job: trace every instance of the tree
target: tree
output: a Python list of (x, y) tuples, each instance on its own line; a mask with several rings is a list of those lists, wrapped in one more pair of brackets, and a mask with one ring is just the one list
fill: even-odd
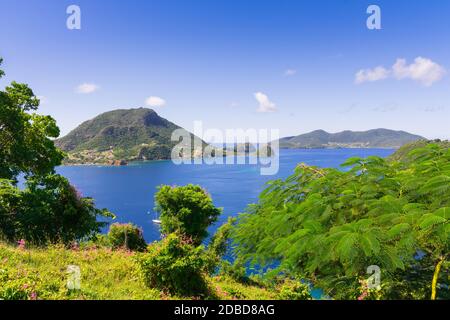
[[(350, 169), (343, 171), (299, 165), (292, 176), (284, 180), (273, 181), (262, 193), (258, 204), (250, 206), (245, 214), (241, 215), (233, 232), (237, 256), (245, 261), (264, 266), (279, 265), (277, 271), (310, 281), (334, 298), (357, 298), (361, 290), (361, 284), (367, 277), (366, 270), (369, 265), (378, 265), (382, 270), (383, 278), (380, 296), (386, 298), (430, 298), (423, 292), (436, 293), (437, 283), (448, 285), (448, 279), (439, 276), (441, 269), (447, 266), (450, 238), (450, 183), (450, 150), (431, 143), (424, 148), (414, 149), (408, 161), (387, 161), (377, 157), (351, 158), (342, 165)], [(421, 288), (402, 285), (412, 278), (420, 280)], [(426, 258), (416, 258), (419, 252), (424, 252)], [(407, 292), (400, 292), (399, 283)]]
[[(0, 91), (0, 178), (16, 181), (18, 174), (23, 173), (26, 175), (44, 175), (54, 172), (54, 167), (60, 164), (64, 156), (63, 152), (55, 147), (54, 143), (51, 139), (59, 136), (59, 130), (54, 119), (49, 116), (40, 115), (35, 112), (39, 105), (39, 100), (27, 85), (12, 82), (11, 85), (6, 87), (5, 91)], [(5, 74), (0, 68), (0, 78)], [(0, 59), (0, 66), (3, 60)]]
[(152, 288), (158, 288), (171, 294), (188, 295), (204, 295), (208, 288), (204, 276), (205, 259), (203, 246), (194, 246), (191, 242), (189, 238), (184, 238), (177, 234), (168, 234), (164, 239), (149, 246), (148, 252), (137, 257), (137, 261), (145, 281), (146, 285)]
[(8, 205), (8, 214), (10, 218), (9, 229), (5, 227), (1, 229), (9, 241), (15, 241), (19, 239), (24, 239), (29, 242), (40, 245), (58, 242), (68, 244), (73, 241), (89, 237), (99, 232), (107, 223), (97, 221), (97, 216), (112, 217), (113, 215), (106, 209), (97, 209), (94, 204), (93, 199), (82, 197), (66, 178), (56, 174), (43, 177), (35, 177), (27, 179), (25, 190), (16, 190), (16, 196), (12, 199), (5, 201)]
[(222, 255), (225, 253), (233, 219), (231, 219), (218, 230), (207, 249), (201, 244), (203, 239), (208, 235), (207, 230), (208, 226), (216, 220), (222, 211), (213, 205), (211, 198), (201, 186), (190, 185), (178, 187), (160, 186), (155, 196), (156, 211), (160, 213), (162, 231), (164, 235), (162, 240), (149, 245), (147, 252), (139, 256), (137, 260), (146, 283), (150, 287), (157, 287), (172, 294), (187, 295), (203, 295), (207, 292), (208, 286), (204, 276), (215, 271)]
[[(105, 209), (101, 210), (96, 208), (92, 199), (81, 197), (73, 186), (62, 176), (55, 174), (55, 166), (60, 165), (65, 154), (55, 146), (51, 138), (59, 137), (59, 130), (54, 119), (49, 116), (36, 114), (39, 104), (39, 100), (27, 85), (13, 82), (4, 91), (0, 91), (0, 236), (10, 241), (24, 239), (37, 244), (45, 244), (49, 242), (61, 242), (66, 243), (88, 237), (99, 231), (105, 222), (97, 222), (97, 216), (103, 216), (112, 217), (111, 213)], [(21, 173), (24, 177), (26, 189), (21, 190), (17, 187), (18, 177)], [(0, 70), (0, 77), (4, 75), (4, 71)]]
[(155, 201), (156, 205), (155, 210), (160, 213), (161, 225), (162, 233), (167, 234), (177, 232), (190, 237), (196, 245), (200, 244), (204, 238), (208, 235), (207, 229), (212, 223), (216, 221), (222, 210), (215, 207), (210, 196), (199, 186), (190, 184), (185, 186), (161, 186), (155, 196)]

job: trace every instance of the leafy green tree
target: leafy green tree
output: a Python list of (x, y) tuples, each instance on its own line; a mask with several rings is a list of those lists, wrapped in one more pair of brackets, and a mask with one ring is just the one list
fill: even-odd
[(148, 252), (138, 257), (137, 261), (144, 278), (145, 282), (149, 287), (158, 288), (171, 294), (176, 294), (184, 296), (191, 295), (203, 295), (207, 290), (207, 285), (203, 275), (205, 266), (204, 251), (203, 246), (194, 246), (189, 238), (185, 238), (181, 237), (177, 234), (169, 234), (164, 239), (149, 246)]
[(167, 234), (177, 232), (190, 237), (196, 245), (200, 244), (204, 238), (208, 235), (207, 229), (212, 223), (216, 221), (222, 210), (214, 206), (211, 198), (204, 189), (199, 186), (190, 184), (185, 186), (161, 186), (155, 196), (155, 201), (156, 205), (155, 210), (160, 213), (161, 225), (162, 233)]
[[(0, 91), (0, 236), (10, 241), (16, 241), (22, 239), (38, 244), (45, 244), (49, 242), (61, 242), (66, 243), (88, 237), (99, 231), (105, 222), (97, 222), (97, 216), (113, 216), (109, 211), (97, 209), (92, 199), (81, 197), (65, 178), (55, 173), (55, 166), (60, 165), (65, 153), (55, 147), (52, 138), (58, 137), (59, 130), (54, 119), (49, 116), (40, 115), (36, 113), (39, 104), (39, 100), (27, 85), (13, 82), (4, 91)], [(17, 188), (18, 177), (21, 173), (24, 177), (26, 186), (24, 190)], [(0, 77), (4, 75), (4, 71), (0, 70)]]
[(214, 273), (227, 249), (228, 241), (234, 219), (230, 219), (227, 223), (220, 227), (211, 240), (207, 250), (201, 243), (208, 234), (206, 228), (216, 220), (221, 211), (213, 205), (211, 197), (200, 186), (188, 185), (180, 187), (161, 186), (155, 196), (156, 209), (161, 215), (161, 225), (164, 239), (148, 246), (148, 252), (138, 257), (138, 263), (146, 283), (149, 287), (156, 287), (171, 294), (203, 296), (207, 292), (208, 288), (205, 275)]
[[(410, 161), (387, 161), (378, 157), (352, 158), (343, 164), (349, 170), (323, 169), (300, 164), (293, 175), (285, 180), (272, 181), (261, 195), (258, 204), (249, 207), (246, 214), (241, 215), (233, 233), (238, 257), (254, 264), (263, 265), (279, 264), (278, 271), (299, 278), (307, 279), (334, 298), (357, 298), (361, 290), (361, 284), (368, 276), (366, 272), (368, 266), (377, 265), (381, 268), (383, 276), (381, 296), (385, 298), (414, 297), (426, 298), (422, 292), (435, 292), (439, 278), (444, 288), (449, 280), (439, 276), (440, 270), (448, 265), (450, 221), (448, 213), (450, 202), (450, 150), (434, 144), (410, 152)], [(412, 292), (399, 295), (395, 288), (401, 279), (415, 278), (420, 264), (423, 278), (428, 278), (427, 289), (404, 287)], [(425, 252), (426, 258), (416, 259), (417, 252)], [(426, 269), (422, 266), (426, 263), (432, 263)]]
[(8, 240), (15, 239), (16, 231), (16, 222), (14, 213), (18, 202), (20, 201), (20, 190), (15, 186), (8, 180), (4, 179), (0, 179), (0, 240), (6, 241)]
[[(59, 130), (54, 119), (49, 116), (39, 115), (35, 112), (39, 105), (39, 100), (27, 85), (12, 82), (11, 85), (6, 87), (5, 91), (0, 91), (0, 178), (12, 180), (16, 180), (18, 174), (23, 173), (26, 175), (44, 175), (54, 172), (54, 167), (60, 164), (63, 158), (63, 152), (56, 148), (51, 139), (59, 136)], [(4, 75), (4, 71), (0, 70), (0, 77)], [(0, 59), (1, 66), (2, 59)]]
[(19, 193), (19, 196), (14, 204), (14, 210), (10, 213), (14, 215), (15, 234), (8, 240), (24, 239), (35, 244), (43, 244), (60, 242), (68, 244), (72, 241), (90, 237), (99, 232), (101, 228), (105, 226), (107, 222), (101, 222), (97, 221), (97, 216), (114, 217), (107, 209), (96, 209), (93, 199), (82, 197), (73, 186), (69, 183), (67, 179), (59, 175), (48, 175), (44, 177), (35, 177), (27, 180), (25, 189)]

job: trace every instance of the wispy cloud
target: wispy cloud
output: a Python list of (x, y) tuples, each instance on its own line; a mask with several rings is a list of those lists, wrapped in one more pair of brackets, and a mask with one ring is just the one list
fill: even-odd
[(355, 76), (355, 83), (360, 84), (366, 82), (372, 82), (377, 81), (388, 78), (390, 71), (381, 66), (379, 66), (373, 69), (363, 69), (357, 72)]
[(297, 72), (297, 70), (293, 69), (287, 69), (286, 71), (285, 69), (284, 76), (292, 76), (296, 74)]
[(433, 106), (435, 107), (430, 106), (423, 109), (426, 113), (427, 112), (431, 113), (444, 111), (446, 109), (442, 106)]
[(100, 87), (97, 85), (93, 83), (82, 83), (84, 84), (80, 84), (76, 89), (76, 92), (82, 94), (89, 94), (99, 90)]
[(145, 100), (145, 104), (148, 106), (153, 107), (162, 107), (166, 105), (166, 101), (163, 99), (159, 97), (155, 96), (150, 96)]
[(416, 81), (427, 87), (431, 86), (443, 78), (446, 73), (445, 68), (427, 58), (417, 57), (414, 62), (408, 65), (405, 59), (397, 59), (394, 65), (389, 70), (381, 66), (371, 69), (360, 69), (355, 75), (355, 84), (361, 84), (365, 82), (370, 82), (379, 81), (391, 77), (398, 80), (408, 79)]
[(377, 105), (369, 105), (365, 103), (361, 104), (362, 103), (353, 103), (347, 107), (342, 109), (337, 112), (341, 114), (358, 113), (369, 111), (383, 113), (392, 112), (396, 111), (399, 109), (399, 105), (395, 102), (387, 102), (389, 103), (384, 103)]
[(233, 108), (236, 107), (240, 106), (239, 105), (239, 103), (235, 102), (231, 102), (229, 106)]
[(385, 103), (387, 104), (383, 104), (373, 107), (371, 110), (375, 112), (379, 112), (383, 113), (395, 111), (398, 109), (398, 105), (395, 103)]
[(347, 114), (352, 112), (358, 109), (359, 105), (356, 103), (352, 103), (351, 105), (342, 109), (338, 111), (338, 113), (343, 114)]
[(269, 100), (268, 96), (265, 94), (261, 92), (257, 92), (253, 94), (256, 100), (257, 100), (259, 104), (259, 109), (258, 107), (257, 111), (262, 113), (275, 112), (277, 109), (275, 104)]

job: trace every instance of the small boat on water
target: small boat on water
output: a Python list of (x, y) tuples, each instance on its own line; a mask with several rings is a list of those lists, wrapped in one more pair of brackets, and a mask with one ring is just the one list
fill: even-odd
[[(155, 219), (152, 219), (152, 222), (156, 224), (161, 224), (161, 221), (155, 212)], [(150, 211), (147, 213), (150, 214)]]

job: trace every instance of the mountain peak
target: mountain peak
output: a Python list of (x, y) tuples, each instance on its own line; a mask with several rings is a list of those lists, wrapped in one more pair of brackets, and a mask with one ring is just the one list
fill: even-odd
[(175, 124), (159, 116), (153, 109), (145, 108), (136, 108), (132, 109), (118, 109), (100, 114), (92, 119), (84, 122), (65, 136), (55, 141), (56, 145), (69, 154), (66, 162), (85, 163), (107, 163), (118, 160), (130, 161), (135, 160), (145, 160), (170, 159), (171, 151), (176, 142), (171, 141), (172, 132), (177, 129), (183, 129)]

